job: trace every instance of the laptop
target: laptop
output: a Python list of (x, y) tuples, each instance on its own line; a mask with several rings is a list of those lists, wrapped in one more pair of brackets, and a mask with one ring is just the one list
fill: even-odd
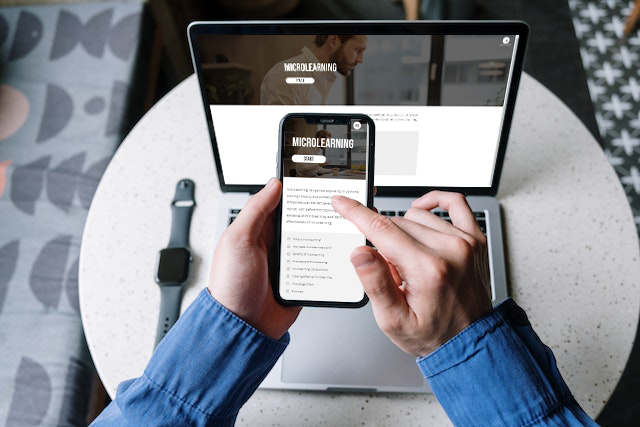
[[(219, 235), (233, 220), (251, 194), (259, 190), (275, 174), (279, 122), (287, 113), (361, 113), (369, 115), (376, 124), (375, 177), (376, 192), (375, 205), (381, 214), (401, 217), (410, 207), (411, 201), (434, 188), (464, 193), (488, 239), (493, 304), (498, 304), (508, 296), (500, 208), (496, 198), (528, 36), (528, 26), (522, 22), (297, 21), (229, 22), (194, 22), (189, 26), (188, 35), (194, 67), (200, 85), (222, 197), (218, 213)], [(415, 358), (402, 352), (378, 329), (369, 304), (362, 309), (305, 308), (290, 331), (292, 342), (260, 387), (281, 389), (371, 392), (430, 392), (416, 364)], [(359, 61), (351, 60), (354, 40), (358, 40)], [(318, 57), (329, 58), (330, 67), (324, 66)], [(435, 211), (447, 221), (446, 212)]]

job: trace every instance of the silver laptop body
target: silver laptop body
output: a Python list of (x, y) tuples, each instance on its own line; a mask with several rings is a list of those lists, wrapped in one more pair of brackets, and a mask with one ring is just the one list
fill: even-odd
[[(376, 208), (385, 215), (403, 215), (414, 199), (434, 188), (463, 192), (488, 238), (493, 304), (503, 301), (508, 296), (500, 210), (496, 195), (528, 37), (528, 27), (521, 22), (282, 21), (255, 22), (195, 22), (190, 25), (188, 32), (194, 67), (199, 79), (222, 196), (218, 212), (218, 237), (230, 223), (249, 197), (274, 176), (279, 118), (290, 112), (354, 112), (368, 114), (376, 121)], [(361, 309), (305, 308), (290, 331), (292, 342), (260, 387), (281, 389), (377, 392), (430, 392), (429, 388), (417, 367), (415, 358), (400, 351), (378, 328), (369, 304)], [(266, 98), (263, 80), (280, 61), (292, 57), (312, 43), (316, 34), (367, 34), (369, 40), (363, 63), (356, 66), (348, 76), (338, 76), (323, 105), (259, 105)], [(424, 160), (420, 157), (424, 144), (455, 144), (465, 138), (456, 136), (460, 128), (474, 123), (476, 128), (467, 130), (474, 141), (486, 141), (487, 149), (468, 144), (468, 150), (480, 149), (476, 157), (485, 160), (483, 179), (459, 177), (455, 170), (445, 170), (442, 178), (419, 178), (424, 169), (437, 169), (439, 160), (435, 154)], [(394, 45), (401, 50), (398, 69), (410, 75), (394, 80), (393, 64), (388, 72), (389, 55), (394, 55)], [(222, 93), (234, 82), (244, 94), (234, 98)], [(451, 123), (429, 122), (428, 118), (442, 113)], [(230, 145), (244, 137), (251, 142), (240, 148)], [(407, 151), (415, 155), (396, 156)], [(431, 140), (429, 131), (438, 135)]]

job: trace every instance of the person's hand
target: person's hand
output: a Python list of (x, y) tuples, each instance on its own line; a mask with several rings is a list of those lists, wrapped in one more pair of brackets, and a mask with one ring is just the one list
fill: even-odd
[[(383, 332), (402, 350), (416, 356), (428, 355), (491, 309), (489, 269), (486, 240), (462, 194), (433, 191), (412, 202), (412, 206), (403, 217), (390, 218), (377, 214), (354, 200), (341, 196), (333, 196), (332, 204), (336, 211), (356, 226), (379, 250), (365, 246), (356, 248), (351, 254), (351, 261), (372, 304), (376, 321)], [(448, 211), (453, 225), (434, 215), (430, 210), (438, 207)]]
[(268, 251), (273, 240), (273, 213), (279, 201), (281, 189), (281, 182), (274, 177), (261, 191), (251, 197), (235, 220), (223, 234), (215, 250), (208, 287), (212, 296), (229, 310), (266, 335), (277, 340), (281, 338), (296, 319), (300, 311), (300, 307), (286, 307), (276, 303), (269, 278), (268, 261)]

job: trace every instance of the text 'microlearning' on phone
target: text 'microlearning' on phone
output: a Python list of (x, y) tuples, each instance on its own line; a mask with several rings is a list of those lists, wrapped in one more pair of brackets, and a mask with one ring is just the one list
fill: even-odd
[(331, 196), (342, 195), (354, 199), (366, 206), (372, 207), (373, 189), (373, 122), (365, 115), (304, 115), (286, 115), (281, 124), (279, 174), (283, 185), (283, 189), (277, 228), (279, 232), (279, 257), (276, 294), (282, 303), (296, 305), (359, 307), (366, 304), (367, 297), (350, 261), (350, 255), (354, 248), (367, 244), (365, 236), (351, 223), (338, 214), (331, 205)]

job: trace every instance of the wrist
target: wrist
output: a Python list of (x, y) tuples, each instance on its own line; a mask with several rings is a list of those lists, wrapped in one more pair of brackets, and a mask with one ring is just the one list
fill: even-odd
[(259, 334), (272, 341), (279, 342), (285, 339), (287, 334), (287, 330), (284, 331), (276, 337), (277, 334), (272, 335), (262, 330), (263, 328), (258, 327), (253, 323), (257, 322), (251, 322), (251, 316), (248, 316), (240, 311), (241, 310), (234, 309), (233, 304), (224, 304), (224, 298), (220, 298), (212, 291), (211, 287), (207, 287), (206, 291), (215, 304), (228, 313), (231, 317), (244, 324)]
[(227, 417), (237, 412), (242, 405), (251, 395), (273, 366), (288, 344), (290, 338), (286, 333), (281, 340), (273, 340), (230, 312), (203, 289), (194, 302), (186, 311), (159, 346), (145, 372), (147, 377), (160, 389), (175, 397), (186, 406), (197, 408), (214, 418)]
[(279, 320), (280, 316), (268, 310), (267, 303), (261, 303), (255, 300), (252, 301), (253, 305), (248, 306), (242, 302), (243, 296), (229, 295), (215, 287), (208, 285), (207, 290), (210, 295), (217, 303), (246, 324), (260, 333), (273, 340), (277, 341), (283, 338), (286, 334), (290, 325)]
[(534, 418), (539, 420), (575, 403), (558, 370), (552, 353), (540, 340), (531, 327), (525, 312), (513, 300), (509, 299), (466, 328), (433, 353), (417, 360), (418, 366), (453, 423), (457, 425), (473, 425), (484, 419), (483, 425), (534, 425)]
[(444, 313), (450, 310), (453, 314), (445, 325), (442, 318), (437, 319), (437, 321), (431, 323), (430, 336), (424, 340), (422, 346), (414, 354), (421, 358), (427, 357), (449, 342), (472, 325), (489, 314), (493, 309), (491, 303), (488, 299), (486, 304), (480, 303), (476, 304), (472, 304), (462, 309), (455, 310), (451, 308), (440, 310)]

